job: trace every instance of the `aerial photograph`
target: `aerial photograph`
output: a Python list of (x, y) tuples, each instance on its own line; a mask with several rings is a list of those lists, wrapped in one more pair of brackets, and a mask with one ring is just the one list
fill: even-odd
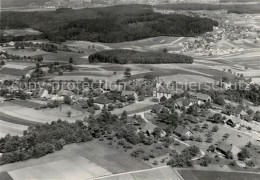
[(0, 0), (0, 180), (260, 180), (260, 0)]

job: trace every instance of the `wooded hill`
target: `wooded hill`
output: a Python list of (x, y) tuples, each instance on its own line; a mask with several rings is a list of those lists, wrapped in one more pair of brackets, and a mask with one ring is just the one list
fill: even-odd
[[(10, 28), (23, 28), (30, 27), (43, 33), (42, 37), (55, 42), (61, 42), (67, 40), (86, 40), (96, 42), (101, 42), (112, 43), (137, 40), (153, 37), (162, 36), (183, 36), (187, 37), (194, 36), (213, 30), (213, 26), (218, 26), (217, 22), (210, 19), (190, 17), (184, 15), (172, 14), (167, 15), (153, 12), (152, 6), (144, 5), (119, 5), (117, 6), (99, 8), (90, 8), (74, 10), (43, 12), (45, 11), (33, 12), (2, 12), (0, 21), (1, 29)], [(1, 37), (3, 40), (5, 37)]]
[(89, 56), (89, 62), (92, 63), (97, 63), (99, 62), (104, 63), (108, 63), (129, 64), (134, 63), (137, 64), (162, 64), (179, 63), (183, 63), (192, 64), (193, 62), (193, 58), (188, 56), (173, 54), (161, 52), (140, 52), (132, 50), (125, 50), (119, 49), (121, 50), (114, 50), (104, 51), (98, 52)]

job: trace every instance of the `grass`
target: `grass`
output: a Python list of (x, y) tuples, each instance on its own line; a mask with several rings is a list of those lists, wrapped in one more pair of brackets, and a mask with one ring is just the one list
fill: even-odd
[(179, 170), (179, 172), (184, 179), (185, 180), (224, 180), (258, 180), (260, 179), (260, 175), (247, 173), (231, 172), (226, 172), (212, 171), (208, 171), (190, 170)]
[(15, 124), (0, 120), (0, 125), (1, 123), (0, 130), (0, 137), (3, 137), (7, 135), (7, 134), (14, 135), (12, 136), (21, 135), (19, 136), (23, 135), (23, 131), (26, 130), (27, 130), (28, 126), (21, 125)]
[(25, 100), (15, 99), (16, 100), (12, 100), (11, 103), (17, 105), (18, 105), (29, 108), (34, 108), (40, 106), (38, 105), (42, 105), (41, 104), (34, 102)]
[(139, 103), (138, 104), (134, 104), (126, 106), (120, 109), (116, 109), (111, 113), (120, 115), (124, 112), (122, 111), (127, 111), (128, 114), (135, 114), (145, 111), (151, 110), (154, 105), (147, 104), (143, 104)]
[[(74, 144), (66, 145), (63, 150), (47, 155), (38, 159), (31, 159), (26, 161), (13, 163), (13, 164), (2, 165), (0, 171), (13, 171), (28, 167), (29, 168), (43, 165), (47, 163), (56, 162), (56, 166), (60, 166), (58, 169), (63, 167), (63, 164), (58, 162), (64, 160), (65, 160), (66, 166), (63, 168), (68, 167), (68, 163), (73, 164), (75, 163), (74, 159), (80, 157), (80, 159), (85, 158), (90, 163), (80, 165), (80, 164), (76, 167), (80, 169), (82, 168), (91, 169), (91, 163), (93, 163), (97, 166), (101, 167), (112, 173), (120, 173), (138, 170), (147, 169), (151, 167), (142, 162), (134, 158), (122, 151), (114, 147), (98, 141), (94, 139), (94, 141), (78, 144)], [(75, 177), (71, 177), (70, 179), (77, 179), (78, 171), (74, 171)], [(34, 170), (38, 170), (39, 173), (45, 172), (46, 168), (42, 170), (38, 168), (34, 169)], [(27, 171), (29, 175), (34, 173), (33, 169), (31, 171)], [(64, 169), (64, 171), (72, 172), (69, 169)], [(51, 173), (49, 172), (46, 171), (46, 175)], [(43, 167), (48, 168), (48, 166), (41, 166)], [(52, 171), (54, 176), (55, 171)], [(95, 171), (95, 168), (91, 170)], [(63, 177), (59, 179), (64, 179)]]
[(25, 71), (17, 69), (10, 68), (4, 67), (1, 69), (0, 70), (0, 74), (8, 75), (17, 76), (21, 76), (25, 74)]
[(155, 76), (156, 77), (160, 77), (174, 75), (182, 74), (195, 75), (200, 75), (197, 73), (195, 73), (184, 70), (178, 69), (166, 69), (164, 70), (156, 70), (152, 72), (144, 73), (137, 74), (125, 79), (124, 81), (128, 81), (130, 80), (143, 78), (146, 74), (151, 74)]

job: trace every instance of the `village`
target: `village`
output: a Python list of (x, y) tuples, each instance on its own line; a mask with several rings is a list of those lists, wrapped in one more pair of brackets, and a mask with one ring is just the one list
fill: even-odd
[[(32, 12), (31, 19), (34, 23), (42, 14), (55, 20), (50, 23), (44, 19), (42, 23), (24, 25), (7, 22), (5, 26), (1, 27), (0, 60), (0, 179), (9, 180), (37, 179), (35, 180), (53, 179), (84, 180), (89, 179), (164, 180), (168, 179), (181, 180), (216, 180), (220, 179), (253, 180), (258, 179), (260, 167), (260, 66), (259, 61), (260, 37), (259, 14), (232, 13), (225, 9), (213, 10), (182, 10), (182, 4), (190, 1), (179, 1), (180, 10), (170, 10), (172, 6), (154, 1), (140, 5), (124, 5), (124, 0), (118, 2), (102, 0), (95, 2), (89, 0), (73, 1), (54, 0), (41, 4), (33, 3), (28, 5), (28, 11), (41, 8), (40, 12)], [(19, 15), (28, 12), (10, 12), (10, 15), (22, 20)], [(164, 26), (169, 26), (170, 35), (165, 34)], [(214, 5), (219, 1), (210, 0), (206, 1)], [(173, 23), (180, 23), (180, 28), (176, 27)], [(132, 32), (135, 27), (141, 31)], [(197, 8), (197, 4), (192, 4), (191, 7)], [(126, 12), (121, 12), (121, 8), (125, 8)], [(6, 10), (5, 18), (9, 18)], [(58, 21), (62, 24), (56, 27)], [(150, 29), (143, 28), (151, 25)]]
[[(105, 111), (111, 112), (112, 114), (126, 116), (127, 121), (125, 125), (129, 124), (133, 127), (136, 134), (142, 134), (148, 138), (145, 142), (143, 146), (152, 146), (150, 151), (159, 153), (155, 160), (151, 159), (132, 142), (122, 142), (118, 139), (118, 144), (122, 144), (123, 148), (130, 149), (129, 153), (135, 157), (143, 159), (152, 165), (158, 165), (158, 159), (162, 156), (161, 164), (171, 164), (171, 161), (166, 161), (172, 156), (168, 148), (177, 150), (178, 154), (182, 152), (183, 148), (191, 146), (199, 147), (200, 153), (195, 156), (192, 161), (208, 166), (210, 163), (224, 165), (228, 160), (231, 167), (247, 168), (249, 167), (254, 169), (259, 168), (259, 162), (256, 157), (259, 152), (260, 138), (260, 119), (259, 104), (255, 103), (251, 103), (247, 100), (240, 97), (233, 97), (231, 92), (235, 92), (233, 84), (224, 82), (214, 83), (212, 88), (218, 86), (217, 90), (208, 89), (208, 90), (203, 89), (188, 90), (179, 88), (180, 84), (173, 82), (169, 85), (164, 83), (163, 79), (149, 75), (145, 76), (145, 78), (135, 79), (125, 82), (117, 81), (118, 82), (96, 81), (86, 78), (82, 81), (46, 81), (34, 82), (32, 74), (37, 73), (41, 74), (41, 67), (37, 66), (33, 73), (22, 76), (20, 80), (16, 81), (7, 81), (1, 82), (1, 89), (0, 93), (1, 97), (1, 119), (6, 122), (12, 117), (20, 119), (18, 124), (29, 125), (50, 122), (56, 118), (73, 122), (81, 119), (88, 128), (90, 117), (97, 117)], [(260, 87), (255, 84), (244, 85), (248, 81), (244, 81), (243, 88), (244, 93), (249, 92), (249, 89)], [(117, 135), (104, 135), (107, 143), (118, 146), (112, 141)], [(156, 149), (158, 145), (153, 145), (153, 139), (157, 139), (157, 143), (164, 142), (165, 148)], [(126, 69), (125, 76), (131, 76), (131, 71)], [(245, 150), (248, 154), (247, 157), (240, 157)], [(29, 110), (32, 117), (28, 118), (26, 114)], [(16, 112), (12, 112), (13, 108), (17, 108)], [(49, 117), (45, 120), (44, 116)], [(179, 165), (172, 164), (174, 167)], [(100, 140), (104, 141), (103, 137)]]

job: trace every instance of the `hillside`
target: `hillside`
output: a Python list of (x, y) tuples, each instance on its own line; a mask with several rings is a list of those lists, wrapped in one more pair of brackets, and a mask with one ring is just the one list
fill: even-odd
[(120, 49), (118, 50), (114, 50), (104, 51), (98, 52), (89, 56), (89, 62), (92, 63), (99, 63), (97, 62), (106, 63), (129, 64), (133, 63), (136, 64), (164, 64), (179, 63), (183, 63), (192, 64), (193, 62), (193, 58), (188, 56), (158, 52), (141, 52), (130, 50), (124, 50)]
[(234, 4), (226, 2), (228, 4), (222, 3), (224, 4), (209, 4), (203, 3), (205, 4), (197, 3), (186, 3), (168, 4), (163, 4), (155, 5), (156, 8), (166, 10), (164, 9), (171, 10), (211, 10), (209, 11), (218, 10), (226, 10), (230, 13), (236, 13), (240, 14), (249, 13), (255, 14), (253, 13), (259, 13), (260, 11), (260, 2), (259, 0), (257, 0), (259, 3), (247, 4), (239, 4), (234, 3)]
[(217, 26), (218, 22), (205, 18), (198, 18), (175, 14), (166, 15), (166, 14), (155, 13), (150, 5), (119, 5), (117, 6), (98, 8), (89, 8), (85, 9), (61, 11), (43, 12), (2, 12), (0, 21), (1, 29), (8, 27), (12, 29), (19, 28), (25, 28), (29, 27), (44, 33), (44, 38), (54, 41), (77, 40), (87, 40), (95, 42), (102, 42), (111, 43), (137, 40), (151, 37), (164, 36), (175, 36), (179, 37), (182, 36), (189, 37), (198, 35), (213, 30), (213, 26)]

